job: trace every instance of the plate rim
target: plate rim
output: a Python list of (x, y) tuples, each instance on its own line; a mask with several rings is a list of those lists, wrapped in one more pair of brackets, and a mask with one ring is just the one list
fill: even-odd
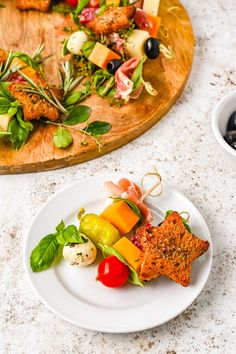
[(101, 327), (84, 324), (80, 324), (54, 309), (44, 298), (38, 291), (33, 282), (32, 277), (30, 277), (27, 254), (27, 241), (30, 236), (31, 230), (35, 222), (40, 215), (50, 202), (57, 198), (57, 196), (66, 193), (68, 190), (73, 188), (82, 182), (95, 180), (99, 178), (108, 178), (108, 179), (128, 176), (132, 177), (134, 174), (118, 172), (120, 173), (95, 174), (95, 176), (91, 176), (82, 180), (81, 179), (59, 190), (51, 196), (43, 204), (36, 213), (31, 222), (30, 226), (27, 231), (23, 243), (23, 264), (27, 279), (34, 293), (40, 300), (52, 313), (57, 315), (60, 318), (80, 328), (103, 333), (112, 333), (116, 334), (129, 333), (133, 333), (150, 329), (164, 324), (177, 317), (189, 307), (197, 299), (204, 288), (209, 278), (211, 272), (213, 259), (213, 243), (209, 229), (205, 220), (196, 206), (182, 193), (177, 189), (171, 185), (166, 184), (163, 188), (175, 193), (192, 205), (192, 207), (197, 215), (197, 218), (200, 218), (205, 227), (207, 235), (207, 239), (210, 245), (208, 252), (210, 252), (208, 272), (202, 285), (196, 293), (195, 297), (182, 307), (174, 315), (171, 315), (166, 319), (150, 324), (150, 326), (145, 325), (138, 328), (134, 325), (122, 330), (118, 328), (115, 330), (101, 325)]

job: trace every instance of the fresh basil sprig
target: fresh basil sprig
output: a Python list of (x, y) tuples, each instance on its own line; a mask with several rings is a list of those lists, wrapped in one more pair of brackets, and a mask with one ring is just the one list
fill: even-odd
[(81, 235), (76, 226), (70, 225), (66, 227), (62, 220), (59, 225), (57, 225), (55, 233), (47, 235), (48, 236), (43, 237), (39, 243), (33, 250), (30, 257), (30, 265), (33, 272), (40, 272), (49, 268), (52, 266), (58, 255), (60, 245), (61, 247), (68, 243), (75, 243), (82, 244), (88, 241)]
[(98, 245), (102, 252), (104, 256), (104, 257), (113, 255), (114, 256), (115, 256), (123, 263), (128, 266), (129, 270), (129, 275), (128, 280), (131, 284), (136, 285), (142, 287), (144, 286), (143, 282), (140, 279), (138, 275), (138, 274), (133, 267), (129, 265), (129, 264), (121, 254), (110, 246), (106, 245), (98, 244)]
[(110, 123), (102, 121), (95, 121), (91, 123), (83, 130), (87, 133), (92, 136), (96, 137), (100, 137), (100, 136), (105, 134), (109, 132), (110, 131), (112, 127)]
[(59, 126), (59, 128), (54, 132), (53, 137), (53, 142), (56, 147), (64, 149), (71, 145), (73, 141), (73, 137), (69, 130), (61, 126)]

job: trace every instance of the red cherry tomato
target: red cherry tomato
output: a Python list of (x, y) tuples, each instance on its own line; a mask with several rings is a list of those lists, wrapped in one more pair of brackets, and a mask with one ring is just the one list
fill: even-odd
[(66, 4), (70, 6), (75, 7), (78, 5), (78, 0), (66, 0)]
[(97, 8), (100, 6), (100, 0), (90, 0), (88, 4), (88, 7)]
[(114, 256), (109, 256), (102, 260), (98, 267), (98, 274), (96, 279), (102, 282), (102, 284), (106, 286), (111, 288), (115, 288), (123, 286), (126, 282), (128, 278), (129, 274), (129, 268), (116, 257)]

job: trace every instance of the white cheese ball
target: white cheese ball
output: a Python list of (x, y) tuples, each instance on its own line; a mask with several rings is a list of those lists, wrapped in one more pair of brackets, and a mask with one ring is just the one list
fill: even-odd
[(81, 49), (85, 41), (87, 41), (88, 38), (86, 34), (82, 31), (78, 31), (71, 34), (71, 35), (68, 40), (67, 45), (66, 44), (68, 51), (69, 51), (73, 54), (77, 55), (81, 55), (82, 53)]
[(95, 246), (89, 239), (88, 242), (81, 244), (76, 244), (74, 243), (66, 245), (63, 248), (63, 256), (64, 258), (70, 265), (84, 267), (89, 265), (95, 261), (96, 257), (97, 251)]

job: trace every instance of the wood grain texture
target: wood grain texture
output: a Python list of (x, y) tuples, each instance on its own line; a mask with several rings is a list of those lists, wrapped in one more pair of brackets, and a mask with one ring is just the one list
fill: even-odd
[[(144, 92), (138, 100), (130, 102), (121, 108), (111, 107), (107, 101), (96, 96), (89, 97), (85, 102), (93, 108), (91, 120), (103, 120), (112, 123), (112, 130), (106, 135), (102, 137), (103, 147), (100, 153), (91, 138), (86, 138), (87, 146), (81, 146), (82, 135), (72, 131), (74, 142), (72, 146), (64, 150), (59, 149), (53, 146), (52, 137), (55, 127), (36, 125), (34, 130), (29, 139), (28, 143), (18, 151), (14, 150), (0, 139), (0, 174), (21, 173), (48, 170), (72, 165), (98, 157), (126, 144), (139, 136), (160, 120), (173, 105), (183, 90), (190, 72), (194, 53), (194, 38), (191, 23), (186, 11), (178, 0), (161, 0), (159, 13), (162, 18), (162, 26), (158, 38), (166, 45), (170, 45), (175, 53), (175, 59), (169, 60), (162, 55), (156, 60), (148, 62), (145, 66), (144, 77), (146, 81), (150, 81), (157, 90), (159, 95), (153, 97)], [(50, 82), (57, 83), (58, 79), (57, 69), (60, 58), (61, 43), (65, 35), (62, 30), (65, 25), (70, 26), (69, 20), (63, 16), (50, 13), (44, 14), (31, 11), (27, 12), (20, 12), (15, 7), (14, 1), (2, 1), (7, 7), (0, 9), (0, 48), (24, 51), (28, 53), (33, 53), (39, 43), (45, 43), (45, 54), (55, 54), (46, 64), (46, 73)], [(164, 35), (168, 28), (168, 36)]]

